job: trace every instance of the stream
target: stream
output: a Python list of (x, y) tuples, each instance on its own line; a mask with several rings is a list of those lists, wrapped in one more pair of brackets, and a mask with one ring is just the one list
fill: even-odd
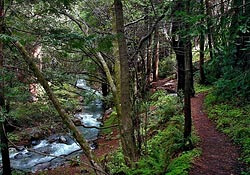
[[(59, 166), (64, 164), (66, 160), (62, 158), (57, 158), (43, 155), (28, 151), (24, 146), (20, 151), (14, 148), (9, 148), (10, 154), (11, 168), (27, 172), (35, 172), (40, 170), (51, 169)], [(76, 156), (80, 154), (81, 150), (79, 146), (69, 134), (55, 134), (43, 140), (33, 141), (31, 146), (29, 148), (34, 150), (38, 152), (42, 152), (48, 154), (56, 156), (63, 156), (68, 158)], [(103, 111), (102, 106), (102, 102), (100, 98), (96, 98), (96, 99), (86, 106), (83, 106), (82, 112), (75, 114), (75, 117), (82, 122), (85, 126), (93, 126), (100, 127), (101, 123), (100, 120), (102, 117)], [(79, 125), (78, 128), (83, 134), (86, 140), (89, 142), (91, 149), (95, 149), (95, 145), (93, 141), (98, 138), (99, 130), (94, 128), (85, 128)], [(76, 85), (78, 88), (86, 90), (90, 93), (97, 96), (101, 96), (101, 94), (89, 87), (84, 79), (78, 79)], [(2, 159), (0, 156), (0, 162)]]

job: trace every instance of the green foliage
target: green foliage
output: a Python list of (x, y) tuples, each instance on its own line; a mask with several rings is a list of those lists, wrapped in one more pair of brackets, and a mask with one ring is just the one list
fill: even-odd
[(210, 91), (212, 88), (212, 86), (203, 85), (201, 84), (195, 83), (195, 91), (198, 95), (198, 93), (202, 93)]
[[(207, 72), (208, 76), (207, 77), (210, 82), (214, 82), (215, 88), (215, 93), (222, 98), (226, 100), (236, 100), (236, 102), (245, 101), (249, 100), (250, 94), (250, 71), (243, 71), (239, 69), (233, 68), (233, 66), (227, 66), (223, 67), (223, 64), (222, 66), (219, 60), (217, 61), (219, 62), (213, 61), (214, 63), (207, 67)], [(220, 73), (217, 69), (224, 71), (224, 73)]]
[(105, 108), (109, 108), (113, 106), (114, 106), (114, 98), (112, 93), (109, 93), (108, 95), (104, 97), (105, 96), (102, 96), (102, 100), (105, 105)]
[(250, 71), (246, 72), (235, 71), (233, 74), (226, 79), (220, 79), (216, 82), (217, 90), (217, 95), (221, 94), (222, 97), (228, 99), (236, 99), (238, 98), (248, 100), (250, 95)]
[(28, 87), (28, 85), (22, 83), (16, 82), (14, 82), (12, 87), (9, 87), (5, 89), (5, 98), (9, 100), (9, 101), (16, 102), (27, 102), (29, 99), (30, 95)]
[(181, 153), (181, 155), (180, 155), (171, 162), (168, 167), (168, 171), (167, 171), (166, 175), (188, 175), (189, 169), (190, 169), (191, 163), (194, 158), (194, 157), (198, 157), (201, 153), (201, 150), (197, 149), (195, 149), (190, 151)]
[(111, 154), (109, 158), (110, 158), (111, 161), (109, 161), (107, 166), (108, 166), (110, 173), (111, 174), (116, 174), (128, 172), (131, 171), (128, 169), (130, 168), (126, 166), (124, 159), (124, 155), (123, 155), (121, 147), (117, 150), (117, 151)]
[(216, 101), (217, 97), (213, 94), (211, 93), (206, 97), (205, 102), (206, 109), (210, 118), (216, 121), (217, 125), (217, 128), (231, 137), (235, 142), (236, 143), (242, 146), (242, 160), (248, 164), (249, 166), (250, 164), (250, 138), (249, 140), (250, 132), (250, 105), (246, 104), (242, 106), (236, 106), (228, 103), (224, 103)]
[(27, 173), (21, 171), (15, 170), (13, 170), (12, 173), (12, 175), (26, 175)]
[(175, 61), (175, 57), (169, 56), (169, 57), (161, 59), (159, 63), (159, 76), (163, 78), (170, 76), (174, 73), (174, 65), (176, 64)]
[[(161, 131), (159, 129), (158, 132), (154, 137), (149, 140), (148, 145), (148, 153), (142, 157), (142, 159), (137, 162), (135, 166), (136, 168), (129, 169), (125, 164), (123, 155), (121, 150), (119, 150), (114, 154), (112, 154), (111, 159), (112, 161), (108, 164), (111, 174), (120, 173), (124, 173), (130, 175), (139, 175), (137, 174), (149, 175), (153, 174), (158, 175), (166, 173), (166, 171), (173, 174), (175, 172), (187, 172), (190, 167), (191, 162), (192, 158), (193, 158), (199, 155), (199, 151), (195, 150), (182, 153), (183, 154), (178, 154), (181, 150), (184, 144), (183, 137), (183, 127), (184, 117), (179, 115), (180, 116), (173, 116), (167, 124), (167, 128)], [(175, 157), (176, 155), (180, 156)]]
[(46, 103), (45, 104), (42, 102), (37, 102), (35, 103), (15, 104), (15, 109), (11, 110), (9, 114), (13, 119), (17, 121), (17, 123), (21, 125), (24, 124), (31, 124), (34, 120), (34, 119), (39, 120), (40, 120), (47, 117), (54, 116), (57, 114), (54, 108)]
[(63, 106), (66, 111), (71, 111), (71, 112), (78, 108), (80, 108), (79, 102), (78, 98), (79, 96), (78, 92), (76, 88), (72, 86), (67, 84), (63, 84), (63, 85), (58, 87), (54, 87), (54, 89), (57, 89), (54, 92), (57, 96), (59, 99), (59, 100)]
[[(250, 48), (248, 44), (244, 44), (242, 40), (238, 43), (239, 38), (244, 36), (239, 36), (245, 32), (245, 23), (233, 26), (230, 29), (222, 30), (222, 33), (218, 33), (219, 37), (223, 36), (222, 40), (218, 41), (223, 43), (217, 43), (214, 50), (213, 49), (214, 54), (214, 58), (205, 63), (205, 69), (207, 81), (215, 86), (215, 94), (224, 100), (233, 101), (237, 103), (243, 103), (249, 101), (250, 93), (250, 65), (248, 59), (247, 53), (249, 52)], [(213, 37), (216, 38), (216, 36)]]
[(180, 103), (180, 99), (178, 97), (170, 95), (165, 95), (167, 94), (163, 91), (158, 91), (152, 95), (151, 98), (152, 99), (151, 106), (157, 107), (155, 108), (158, 109), (152, 112), (152, 117), (154, 120), (154, 122), (157, 122), (162, 121), (163, 123), (169, 120), (172, 116), (180, 113), (182, 109), (182, 103)]
[[(103, 127), (109, 127), (118, 123), (118, 121), (117, 114), (115, 110), (113, 110), (108, 119), (105, 120), (103, 124)], [(111, 133), (112, 132), (112, 128), (108, 128), (106, 129), (102, 129), (101, 132), (106, 135)]]
[(20, 140), (19, 136), (17, 134), (11, 133), (7, 133), (8, 135), (8, 139), (12, 141), (12, 142), (16, 142)]
[[(124, 173), (130, 175), (136, 175), (140, 174), (147, 175), (156, 175), (165, 174), (166, 172), (187, 171), (191, 162), (192, 158), (198, 155), (197, 151), (191, 151), (191, 153), (188, 152), (181, 154), (181, 158), (178, 156), (181, 152), (184, 145), (183, 132), (184, 120), (184, 116), (180, 114), (180, 109), (182, 109), (182, 105), (179, 101), (178, 97), (166, 95), (164, 91), (158, 91), (151, 96), (152, 102), (148, 102), (156, 109), (150, 115), (150, 126), (149, 130), (154, 128), (158, 128), (155, 132), (153, 137), (149, 139), (147, 143), (147, 147), (144, 147), (144, 154), (140, 160), (134, 165), (134, 168), (128, 168), (125, 164), (123, 155), (121, 149), (114, 154), (110, 157), (111, 160), (108, 165), (111, 174), (115, 174)], [(193, 136), (192, 138), (191, 138), (194, 144), (197, 142), (197, 138)], [(180, 166), (180, 162), (182, 162), (184, 166)], [(172, 163), (173, 159), (176, 162)], [(144, 104), (147, 106), (149, 104)], [(164, 118), (164, 122), (162, 121)]]
[(4, 34), (0, 34), (0, 41), (7, 42), (7, 43), (10, 42), (14, 42), (18, 40), (16, 37), (14, 37)]

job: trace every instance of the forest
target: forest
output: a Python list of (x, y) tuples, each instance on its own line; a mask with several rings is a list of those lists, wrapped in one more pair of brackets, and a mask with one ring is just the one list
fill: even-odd
[(78, 0), (0, 0), (0, 173), (4, 175), (137, 175), (250, 175), (250, 0)]

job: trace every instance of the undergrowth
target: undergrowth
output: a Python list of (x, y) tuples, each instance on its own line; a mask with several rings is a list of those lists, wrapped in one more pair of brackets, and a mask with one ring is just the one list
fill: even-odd
[(212, 90), (214, 88), (211, 86), (204, 85), (196, 83), (195, 84), (194, 88), (195, 86), (195, 90), (196, 94), (201, 93), (207, 92)]
[(116, 110), (113, 110), (108, 119), (104, 120), (103, 127), (106, 129), (102, 129), (101, 132), (102, 134), (106, 135), (111, 133), (112, 131), (112, 130), (111, 126), (117, 124), (118, 124), (118, 122)]
[[(108, 167), (110, 171), (110, 174), (116, 174), (139, 175), (157, 175), (164, 174), (187, 175), (190, 167), (192, 159), (200, 154), (200, 151), (196, 149), (187, 152), (183, 152), (184, 142), (183, 135), (184, 117), (181, 113), (182, 106), (181, 101), (176, 96), (167, 95), (162, 91), (161, 91), (154, 94), (151, 98), (150, 105), (156, 107), (156, 109), (151, 111), (149, 128), (148, 131), (154, 129), (154, 134), (149, 138), (147, 142), (147, 146), (144, 145), (142, 153), (144, 153), (139, 161), (135, 164), (133, 168), (130, 168), (125, 165), (123, 154), (121, 149), (117, 150), (115, 154), (109, 156), (109, 160)], [(193, 143), (197, 143), (198, 140), (194, 133), (191, 139)]]

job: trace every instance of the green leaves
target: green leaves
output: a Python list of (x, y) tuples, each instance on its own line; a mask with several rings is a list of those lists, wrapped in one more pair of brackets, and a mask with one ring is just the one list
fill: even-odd
[(114, 38), (113, 36), (104, 36), (106, 37), (102, 37), (97, 40), (98, 46), (98, 50), (101, 51), (111, 52), (112, 50), (113, 45), (112, 42)]
[(18, 40), (18, 38), (16, 37), (11, 36), (4, 34), (0, 34), (0, 40), (4, 42), (8, 42), (6, 43), (10, 42), (14, 42)]
[(201, 150), (195, 149), (194, 150), (186, 152), (184, 152), (178, 157), (172, 161), (168, 167), (168, 173), (167, 171), (166, 175), (188, 175), (189, 171), (189, 170), (191, 166), (192, 159), (200, 155), (201, 154)]

